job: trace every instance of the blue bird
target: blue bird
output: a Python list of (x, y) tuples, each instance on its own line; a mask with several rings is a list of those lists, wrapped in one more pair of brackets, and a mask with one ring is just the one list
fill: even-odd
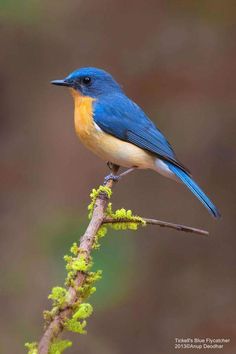
[(76, 132), (83, 144), (101, 158), (115, 165), (129, 168), (119, 176), (122, 176), (137, 168), (142, 169), (151, 169), (165, 176), (181, 182), (197, 197), (212, 215), (216, 218), (220, 218), (220, 213), (216, 207), (192, 178), (189, 171), (177, 158), (171, 146), (164, 136), (160, 131), (139, 106), (126, 96), (123, 90), (110, 74), (103, 70), (91, 67), (85, 67), (77, 70), (68, 75), (65, 79), (52, 81), (52, 84), (69, 87), (74, 99), (74, 119)]

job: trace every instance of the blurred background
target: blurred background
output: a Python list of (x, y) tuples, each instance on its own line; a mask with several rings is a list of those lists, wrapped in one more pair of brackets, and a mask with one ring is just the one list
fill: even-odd
[(50, 86), (50, 80), (62, 78), (74, 69), (84, 66), (96, 66), (109, 70), (123, 86), (127, 94), (142, 106), (172, 143), (180, 160), (191, 170), (195, 178), (224, 214), (220, 221), (213, 220), (202, 205), (182, 186), (149, 171), (138, 171), (130, 175), (115, 187), (113, 202), (114, 208), (131, 208), (136, 214), (204, 228), (210, 231), (209, 239), (151, 226), (136, 232), (109, 232), (95, 258), (96, 269), (103, 269), (103, 278), (91, 300), (95, 305), (95, 312), (89, 320), (87, 336), (72, 335), (74, 344), (67, 353), (106, 354), (174, 353), (175, 337), (229, 337), (232, 343), (220, 353), (235, 353), (236, 273), (235, 200), (234, 185), (235, 181), (236, 75), (236, 14), (235, 1), (157, 1), (90, 1), (0, 0), (0, 37), (1, 45), (0, 68), (1, 137), (0, 141), (1, 161), (1, 280), (0, 353), (24, 353), (24, 342), (38, 340), (43, 329), (42, 311), (50, 306), (47, 296), (54, 285), (62, 285), (65, 274), (63, 257), (73, 242), (78, 240), (87, 224), (87, 208), (90, 190), (101, 183), (108, 171), (106, 165), (82, 146), (74, 133), (72, 100), (67, 90)]

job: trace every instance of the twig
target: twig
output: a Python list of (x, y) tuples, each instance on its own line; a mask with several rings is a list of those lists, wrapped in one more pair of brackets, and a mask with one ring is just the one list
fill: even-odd
[[(146, 218), (142, 217), (142, 221), (143, 220), (149, 225), (157, 225), (161, 227), (165, 227), (177, 230), (177, 231), (181, 231), (185, 232), (192, 233), (204, 236), (208, 236), (209, 232), (205, 230), (200, 229), (186, 226), (184, 225), (171, 223), (154, 219)], [(126, 218), (119, 218), (115, 219), (110, 217), (106, 217), (103, 221), (103, 224), (123, 223), (126, 223), (131, 221), (130, 219)], [(141, 223), (141, 220), (137, 220), (134, 222)]]
[[(81, 287), (85, 284), (87, 275), (85, 272), (78, 271), (74, 280), (74, 285), (68, 288), (69, 297), (67, 308), (60, 309), (59, 313), (53, 318), (51, 322), (45, 330), (39, 342), (38, 349), (38, 354), (48, 354), (52, 343), (59, 335), (63, 330), (65, 321), (71, 318), (73, 314), (73, 305), (75, 305), (78, 300), (78, 295), (75, 289)], [(108, 203), (108, 198), (106, 193), (100, 193), (97, 198), (94, 207), (92, 217), (84, 234), (81, 238), (79, 248), (85, 257), (85, 261), (89, 261), (93, 245), (95, 241), (96, 235), (101, 225), (105, 223), (130, 222), (130, 219), (114, 219), (106, 217), (106, 210)], [(208, 235), (207, 231), (197, 229), (185, 226), (152, 219), (148, 219), (144, 218), (147, 224), (154, 225), (159, 225), (159, 226), (172, 228), (176, 230), (195, 233), (202, 235)], [(104, 182), (104, 186), (111, 188), (113, 187), (113, 180), (109, 180)], [(118, 170), (118, 166), (113, 166), (113, 174), (116, 174)]]

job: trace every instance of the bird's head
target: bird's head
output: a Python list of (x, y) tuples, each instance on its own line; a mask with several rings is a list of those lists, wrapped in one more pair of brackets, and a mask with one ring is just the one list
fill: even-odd
[(55, 85), (65, 86), (71, 88), (76, 91), (80, 94), (84, 96), (88, 96), (94, 98), (96, 98), (102, 95), (118, 92), (122, 92), (122, 90), (118, 83), (116, 82), (110, 74), (105, 71), (101, 69), (90, 67), (85, 67), (74, 71), (65, 78), (66, 79), (52, 81), (51, 83)]

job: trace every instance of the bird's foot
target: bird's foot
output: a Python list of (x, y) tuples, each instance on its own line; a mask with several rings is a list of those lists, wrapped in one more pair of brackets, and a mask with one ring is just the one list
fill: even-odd
[(105, 177), (104, 182), (105, 185), (109, 180), (113, 180), (114, 182), (118, 182), (121, 178), (125, 176), (136, 169), (134, 166), (133, 168), (131, 168), (118, 175), (115, 175), (112, 173)]
[(115, 175), (111, 173), (112, 174), (107, 175), (104, 179), (104, 184), (105, 184), (110, 180), (115, 181), (113, 182), (117, 182), (120, 178), (120, 177), (119, 175)]

